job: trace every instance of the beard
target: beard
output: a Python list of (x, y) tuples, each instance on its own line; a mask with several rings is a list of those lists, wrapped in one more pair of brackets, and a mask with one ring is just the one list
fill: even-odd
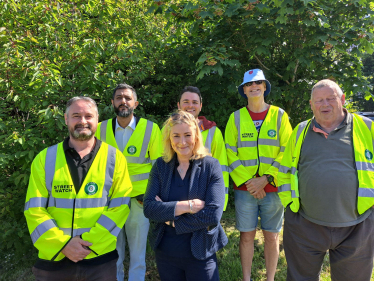
[[(89, 140), (93, 137), (95, 132), (92, 131), (90, 125), (86, 124), (87, 125), (78, 124), (73, 127), (75, 128), (69, 128), (70, 136), (74, 139), (80, 141), (85, 141)], [(87, 128), (88, 130), (88, 132), (83, 132), (78, 131), (79, 128)]]
[[(114, 110), (117, 116), (122, 117), (129, 117), (134, 111), (134, 107), (130, 107), (126, 105), (122, 105), (124, 104), (121, 105), (117, 107), (113, 106), (114, 108)], [(125, 108), (120, 109), (121, 106)]]

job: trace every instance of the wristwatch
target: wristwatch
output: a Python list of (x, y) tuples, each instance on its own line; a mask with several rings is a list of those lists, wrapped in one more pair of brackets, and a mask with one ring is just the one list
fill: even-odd
[(273, 176), (268, 174), (264, 174), (264, 176), (266, 176), (268, 183), (269, 183), (274, 186), (275, 186), (274, 177)]

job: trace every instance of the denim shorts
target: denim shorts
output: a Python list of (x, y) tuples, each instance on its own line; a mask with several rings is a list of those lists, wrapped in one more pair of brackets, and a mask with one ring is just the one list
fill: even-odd
[(255, 230), (257, 226), (258, 222), (258, 216), (261, 220), (261, 229), (267, 231), (277, 233), (281, 231), (283, 219), (284, 211), (283, 205), (282, 205), (277, 192), (273, 192), (267, 193), (265, 197), (261, 199), (255, 199), (248, 191), (238, 190), (234, 190), (235, 198), (236, 226), (237, 229), (242, 232), (249, 232)]

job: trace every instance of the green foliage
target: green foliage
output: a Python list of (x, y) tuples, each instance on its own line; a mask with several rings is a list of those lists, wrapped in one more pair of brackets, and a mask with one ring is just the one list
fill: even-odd
[(25, 197), (32, 159), (44, 148), (63, 140), (67, 135), (63, 114), (67, 100), (76, 95), (87, 95), (97, 100), (101, 121), (114, 115), (110, 104), (111, 92), (117, 83), (126, 82), (136, 88), (140, 103), (135, 113), (161, 125), (166, 115), (176, 108), (177, 95), (184, 85), (198, 86), (203, 94), (203, 115), (217, 123), (223, 130), (231, 113), (247, 103), (236, 91), (246, 69), (262, 68), (273, 87), (267, 102), (283, 107), (289, 114), (293, 125), (311, 115), (308, 103), (310, 88), (318, 79), (335, 78), (349, 97), (358, 91), (369, 97), (369, 80), (362, 75), (362, 57), (365, 52), (373, 53), (373, 2), (364, 0), (313, 1), (305, 0), (246, 0), (162, 1), (142, 0), (138, 1), (110, 0), (67, 1), (25, 0), (21, 1), (3, 0), (0, 4), (0, 139), (0, 168), (2, 173), (0, 189), (0, 253), (14, 252), (14, 260), (20, 261), (32, 247), (23, 213)]

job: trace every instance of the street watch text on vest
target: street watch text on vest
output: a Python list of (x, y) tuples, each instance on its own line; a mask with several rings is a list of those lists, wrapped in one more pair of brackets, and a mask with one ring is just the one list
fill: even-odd
[(231, 115), (227, 124), (225, 134), (226, 145), (228, 161), (231, 176), (237, 186), (241, 185), (251, 178), (255, 177), (257, 173), (261, 176), (264, 174), (269, 174), (273, 176), (277, 185), (277, 176), (284, 149), (289, 137), (292, 133), (292, 129), (288, 119), (288, 115), (281, 109), (275, 106), (270, 106), (267, 114), (261, 126), (260, 132), (258, 133), (254, 124), (246, 107), (242, 108)]
[(62, 142), (42, 151), (33, 161), (24, 211), (33, 244), (39, 251), (39, 259), (58, 261), (65, 257), (61, 252), (66, 243), (73, 237), (81, 234), (83, 239), (94, 244), (89, 248), (93, 251), (85, 258), (90, 259), (115, 250), (116, 244), (116, 237), (123, 226), (129, 213), (129, 207), (131, 184), (127, 171), (126, 160), (115, 148), (103, 143), (100, 148), (77, 195), (76, 193), (66, 160)]

